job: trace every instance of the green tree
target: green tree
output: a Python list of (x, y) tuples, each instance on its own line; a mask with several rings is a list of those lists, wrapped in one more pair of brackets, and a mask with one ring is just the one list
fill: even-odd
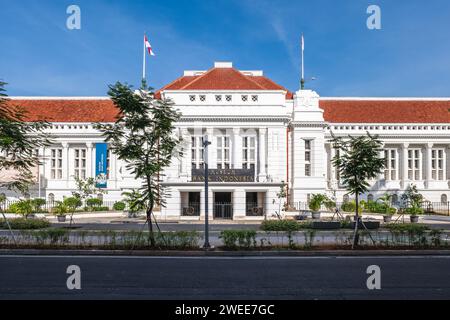
[(180, 114), (174, 109), (172, 101), (155, 99), (152, 91), (143, 84), (140, 90), (134, 92), (131, 86), (118, 82), (114, 85), (110, 85), (108, 93), (114, 103), (118, 107), (120, 115), (114, 124), (99, 124), (95, 127), (102, 132), (106, 140), (110, 145), (111, 151), (115, 153), (119, 159), (127, 162), (127, 167), (137, 180), (141, 180), (140, 198), (137, 202), (145, 206), (151, 246), (155, 246), (155, 239), (153, 229), (152, 217), (154, 218), (153, 210), (156, 203), (164, 207), (166, 191), (160, 185), (161, 173), (165, 167), (169, 166), (174, 155), (182, 156), (179, 147), (181, 140), (174, 135), (174, 123), (180, 118)]
[(332, 159), (332, 163), (336, 168), (340, 175), (341, 182), (345, 187), (349, 193), (355, 196), (355, 225), (353, 247), (357, 246), (359, 239), (358, 226), (361, 219), (358, 211), (359, 205), (359, 196), (369, 190), (368, 179), (375, 179), (382, 171), (385, 167), (385, 159), (379, 156), (382, 150), (382, 143), (377, 136), (373, 136), (367, 131), (367, 135), (355, 137), (351, 136), (346, 139), (332, 135), (330, 142), (337, 151), (336, 156)]
[(76, 187), (77, 185), (77, 191), (72, 192), (72, 195), (77, 198), (84, 201), (85, 200), (91, 198), (96, 195), (106, 193), (106, 190), (96, 187), (96, 183), (94, 178), (93, 177), (89, 177), (85, 179), (81, 179), (77, 177), (75, 177)]
[(26, 195), (30, 186), (35, 183), (35, 178), (31, 170), (41, 163), (36, 155), (35, 150), (39, 148), (50, 144), (49, 135), (43, 132), (50, 125), (44, 121), (27, 122), (26, 119), (27, 112), (21, 107), (13, 104), (7, 97), (6, 91), (4, 88), (7, 83), (0, 81), (0, 171), (10, 171), (14, 173), (14, 176), (6, 181), (0, 181), (0, 188), (6, 188), (10, 190), (14, 190)]
[[(44, 121), (26, 122), (26, 111), (21, 107), (13, 104), (7, 97), (5, 87), (6, 83), (0, 80), (0, 172), (5, 171), (12, 172), (13, 175), (11, 179), (0, 180), (0, 188), (17, 191), (23, 195), (29, 192), (29, 187), (35, 183), (32, 169), (39, 165), (39, 160), (35, 153), (36, 149), (50, 144), (49, 135), (43, 132), (48, 128), (49, 124)], [(9, 227), (9, 223), (2, 209), (2, 215)], [(1, 202), (6, 202), (4, 198)]]

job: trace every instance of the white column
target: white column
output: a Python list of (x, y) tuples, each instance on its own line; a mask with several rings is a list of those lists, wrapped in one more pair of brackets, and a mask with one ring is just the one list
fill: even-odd
[(86, 157), (87, 155), (86, 162), (86, 178), (93, 177), (94, 173), (93, 172), (92, 160), (93, 154), (93, 144), (92, 142), (88, 142), (87, 144), (86, 142), (87, 152)]
[(447, 148), (444, 148), (443, 153), (443, 180), (446, 181), (447, 179)]
[(432, 168), (431, 164), (432, 152), (433, 143), (427, 143), (426, 148), (426, 152), (427, 156), (426, 157), (426, 180), (427, 188), (429, 188), (429, 185), (432, 180)]
[[(206, 130), (206, 134), (208, 135), (208, 139), (211, 143), (208, 147), (208, 165), (209, 169), (216, 169), (217, 167), (217, 143), (216, 138), (214, 135), (214, 128), (210, 127), (209, 126)], [(229, 151), (232, 152), (232, 150)]]
[(63, 142), (62, 145), (63, 149), (62, 158), (63, 165), (62, 172), (63, 176), (62, 178), (66, 181), (66, 185), (68, 188), (69, 184), (69, 178), (70, 174), (69, 170), (69, 145), (67, 142)]
[(336, 154), (336, 150), (333, 148), (333, 144), (329, 144), (330, 150), (329, 156), (330, 155), (328, 166), (329, 166), (329, 171), (330, 175), (329, 179), (330, 183), (330, 188), (332, 189), (336, 187), (336, 170), (332, 163), (332, 161)]
[(259, 151), (259, 180), (260, 182), (264, 181), (267, 177), (266, 170), (266, 138), (267, 128), (259, 128), (259, 137), (258, 141)]
[(232, 167), (236, 169), (242, 169), (242, 139), (240, 135), (240, 128), (233, 128), (233, 140), (232, 163)]
[(191, 159), (191, 145), (192, 147), (191, 137), (187, 128), (184, 128), (180, 129), (180, 134), (184, 141), (182, 143), (184, 147), (183, 157), (181, 158), (180, 171), (180, 175), (183, 176), (187, 176), (190, 167)]
[(409, 144), (407, 143), (403, 143), (401, 147), (402, 149), (402, 164), (403, 162), (402, 169), (402, 179), (401, 177), (402, 183), (402, 187), (405, 188), (408, 180), (408, 150)]

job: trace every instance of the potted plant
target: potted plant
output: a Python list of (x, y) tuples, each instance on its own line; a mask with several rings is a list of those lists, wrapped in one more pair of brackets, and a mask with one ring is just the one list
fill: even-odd
[(424, 213), (424, 211), (421, 207), (416, 205), (412, 205), (412, 206), (405, 209), (406, 214), (410, 214), (410, 222), (413, 223), (418, 223), (419, 217), (417, 216)]
[(57, 216), (58, 223), (59, 222), (65, 222), (66, 220), (66, 216), (68, 212), (68, 209), (66, 205), (61, 201), (56, 201), (56, 205), (53, 208), (53, 214)]
[(377, 202), (380, 202), (376, 211), (383, 214), (383, 219), (385, 223), (387, 223), (391, 222), (393, 214), (395, 214), (396, 210), (396, 209), (391, 207), (391, 205), (392, 195), (385, 193), (383, 196), (377, 199)]
[(15, 209), (17, 214), (18, 214), (22, 215), (25, 219), (30, 218), (34, 218), (33, 207), (31, 200), (20, 200), (20, 201), (16, 203), (16, 207)]
[(410, 214), (410, 219), (411, 223), (417, 223), (418, 221), (418, 215), (423, 214), (424, 210), (422, 209), (422, 205), (423, 197), (418, 191), (416, 186), (414, 185), (409, 185), (404, 194), (400, 198), (407, 204), (409, 204), (405, 210), (406, 214)]
[(122, 195), (125, 196), (124, 201), (128, 205), (128, 209), (127, 213), (129, 218), (136, 218), (140, 212), (144, 210), (145, 209), (145, 205), (143, 201), (142, 200), (142, 196), (141, 194), (138, 190), (134, 189), (130, 192), (123, 192)]
[(315, 219), (320, 219), (320, 209), (322, 205), (327, 199), (326, 195), (322, 194), (313, 194), (310, 200), (309, 204), (309, 208), (312, 212), (312, 218)]

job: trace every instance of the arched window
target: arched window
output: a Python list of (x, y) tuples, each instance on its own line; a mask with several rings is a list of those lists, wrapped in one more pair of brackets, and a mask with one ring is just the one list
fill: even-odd
[(349, 194), (348, 196), (347, 194), (343, 196), (343, 202), (349, 202)]
[(445, 205), (448, 201), (448, 198), (446, 194), (442, 194), (441, 197), (441, 203), (445, 203)]
[(373, 201), (374, 199), (374, 198), (373, 194), (369, 194), (367, 198), (368, 201)]
[(395, 205), (396, 204), (398, 203), (398, 196), (397, 194), (393, 194), (391, 199), (391, 203)]
[(50, 193), (48, 196), (48, 201), (49, 203), (53, 203), (55, 199), (55, 197), (53, 193)]

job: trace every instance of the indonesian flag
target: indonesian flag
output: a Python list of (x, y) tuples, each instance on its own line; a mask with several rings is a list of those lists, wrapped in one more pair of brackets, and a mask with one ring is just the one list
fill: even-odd
[(149, 54), (149, 55), (154, 56), (156, 55), (153, 52), (151, 45), (148, 40), (146, 35), (144, 35), (144, 41), (145, 47), (146, 47)]

